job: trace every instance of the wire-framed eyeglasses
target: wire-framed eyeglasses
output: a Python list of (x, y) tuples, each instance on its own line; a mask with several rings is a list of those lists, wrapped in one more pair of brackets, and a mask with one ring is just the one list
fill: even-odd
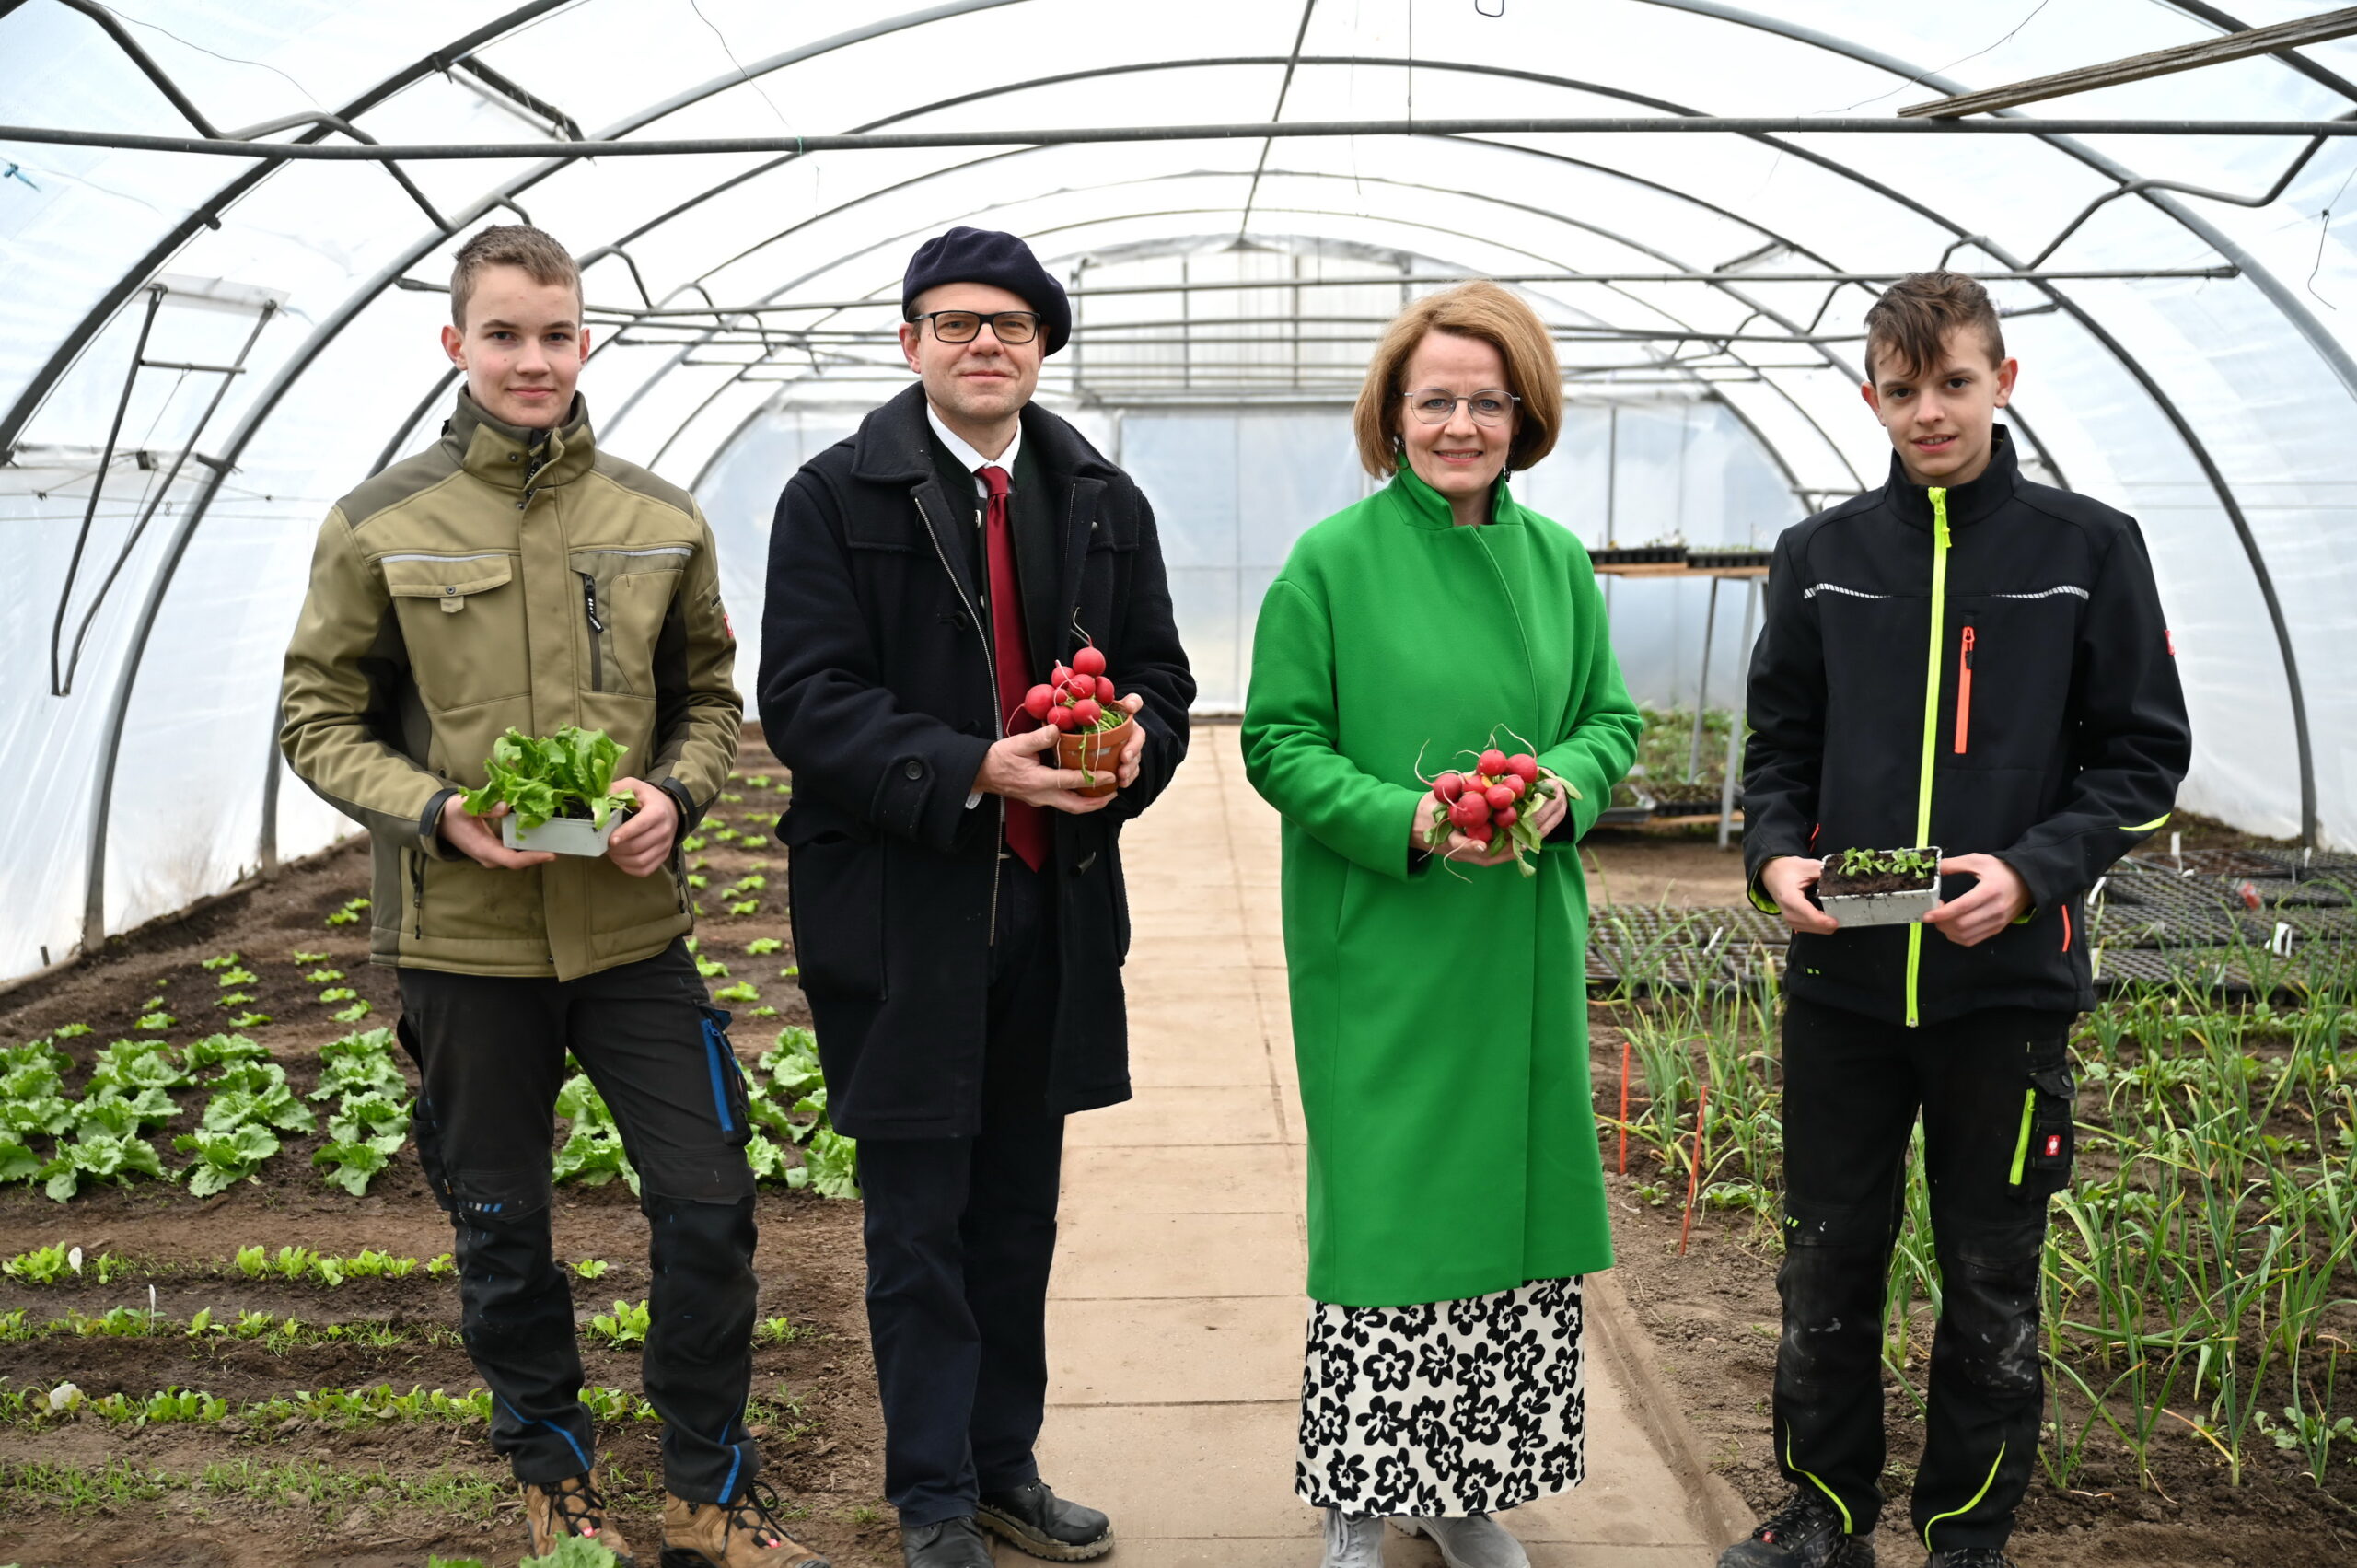
[(962, 310), (938, 310), (908, 318), (913, 323), (932, 322), (935, 338), (943, 343), (960, 343), (975, 341), (983, 323), (987, 322), (997, 341), (1005, 344), (1022, 344), (1031, 343), (1039, 333), (1039, 314), (1028, 311), (1006, 311), (987, 314)]
[(1504, 426), (1510, 419), (1519, 397), (1503, 389), (1484, 389), (1467, 396), (1453, 395), (1439, 389), (1419, 389), (1400, 394), (1419, 422), (1431, 426), (1448, 423), (1459, 403), (1466, 404), (1475, 424), (1490, 427)]

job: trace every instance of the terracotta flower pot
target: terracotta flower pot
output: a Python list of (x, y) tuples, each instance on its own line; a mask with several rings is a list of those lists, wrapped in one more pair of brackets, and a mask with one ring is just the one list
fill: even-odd
[(1116, 777), (1120, 758), (1133, 733), (1134, 720), (1126, 720), (1118, 726), (1104, 731), (1059, 734), (1056, 745), (1059, 768), (1087, 772), (1098, 781), (1075, 792), (1090, 798), (1116, 793)]

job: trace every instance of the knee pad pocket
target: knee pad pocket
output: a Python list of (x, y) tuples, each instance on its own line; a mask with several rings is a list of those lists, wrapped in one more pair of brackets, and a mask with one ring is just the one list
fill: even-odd
[(552, 1201), (551, 1172), (545, 1163), (537, 1169), (449, 1171), (444, 1205), (456, 1221), (480, 1226), (494, 1226), (532, 1218), (549, 1209)]

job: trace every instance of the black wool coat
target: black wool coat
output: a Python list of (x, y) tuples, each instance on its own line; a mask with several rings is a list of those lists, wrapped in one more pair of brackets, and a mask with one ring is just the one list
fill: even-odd
[[(979, 1130), (989, 958), (1004, 827), (1000, 797), (967, 802), (986, 749), (1003, 733), (971, 538), (977, 504), (970, 490), (953, 494), (935, 470), (922, 387), (913, 385), (869, 415), (853, 436), (810, 459), (784, 488), (771, 536), (758, 705), (768, 745), (794, 774), (794, 799), (777, 831), (790, 851), (789, 890), (801, 984), (812, 1006), (834, 1125), (852, 1137), (940, 1137)], [(1050, 811), (1058, 937), (1059, 995), (1046, 1109), (1061, 1114), (1117, 1103), (1130, 1097), (1121, 970), (1131, 931), (1118, 843), (1120, 826), (1156, 799), (1185, 756), (1195, 684), (1179, 642), (1151, 508), (1137, 486), (1064, 420), (1033, 405), (1022, 412), (1022, 446), (1051, 504), (1018, 508), (1017, 553), (1036, 683), (1087, 638), (1103, 651), (1120, 691), (1143, 695), (1147, 738), (1137, 780), (1103, 810), (1082, 816)]]

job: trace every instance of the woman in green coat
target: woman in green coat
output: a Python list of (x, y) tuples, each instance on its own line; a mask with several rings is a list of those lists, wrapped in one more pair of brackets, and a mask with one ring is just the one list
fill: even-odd
[[(1584, 948), (1587, 904), (1575, 847), (1631, 762), (1641, 723), (1616, 666), (1592, 569), (1576, 536), (1515, 503), (1504, 476), (1545, 456), (1562, 419), (1560, 375), (1549, 331), (1525, 303), (1500, 285), (1479, 282), (1417, 301), (1393, 324), (1370, 367), (1354, 418), (1364, 461), (1388, 486), (1306, 532), (1267, 595), (1259, 621), (1242, 746), (1251, 784), (1283, 816), (1283, 905), (1295, 1043), (1307, 1129), (1310, 1326), (1296, 1490), (1326, 1511), (1329, 1568), (1375, 1568), (1384, 1516), (1434, 1539), (1453, 1568), (1515, 1568), (1523, 1551), (1490, 1515), (1575, 1484), (1584, 1473), (1580, 1278), (1612, 1260), (1588, 1069)], [(1556, 792), (1518, 801), (1545, 842), (1526, 877), (1506, 834), (1432, 837), (1436, 804), (1423, 782), (1492, 747), (1534, 754)]]

